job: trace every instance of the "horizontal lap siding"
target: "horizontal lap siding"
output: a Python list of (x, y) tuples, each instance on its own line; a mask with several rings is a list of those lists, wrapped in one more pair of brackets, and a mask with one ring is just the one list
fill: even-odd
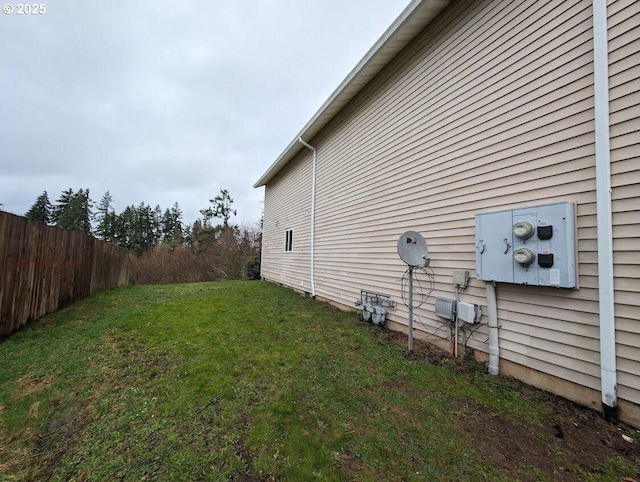
[(616, 320), (616, 344), (619, 397), (640, 404), (640, 178), (640, 1), (610, 1), (608, 7), (609, 47), (610, 131), (613, 214), (614, 258), (614, 293)]
[[(265, 201), (261, 271), (261, 277), (290, 286), (296, 289), (310, 292), (310, 220), (311, 198), (311, 151), (303, 150), (278, 176), (265, 187)], [(293, 228), (293, 250), (285, 253), (285, 232)]]
[[(430, 337), (448, 337), (448, 327), (432, 313), (435, 295), (454, 297), (451, 277), (454, 269), (468, 269), (473, 279), (460, 298), (486, 306), (484, 283), (475, 279), (475, 213), (562, 201), (577, 203), (579, 291), (498, 284), (502, 355), (508, 360), (599, 390), (597, 277), (591, 9), (589, 0), (560, 2), (456, 2), (385, 69), (314, 140), (318, 148), (316, 239), (316, 287), (318, 295), (350, 306), (363, 288), (390, 293), (399, 306), (388, 318), (406, 325), (407, 311), (401, 300), (400, 280), (406, 267), (397, 256), (396, 243), (401, 232), (414, 228), (427, 238), (434, 277), (433, 294), (417, 312), (417, 327)], [(468, 345), (486, 352), (486, 326), (468, 335)], [(428, 280), (421, 278), (423, 288), (428, 290)]]

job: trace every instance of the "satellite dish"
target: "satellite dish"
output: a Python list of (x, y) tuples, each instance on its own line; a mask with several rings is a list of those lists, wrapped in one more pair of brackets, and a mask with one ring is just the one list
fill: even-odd
[(408, 265), (412, 267), (422, 266), (425, 265), (427, 258), (428, 251), (426, 242), (422, 235), (415, 231), (407, 231), (402, 234), (398, 240), (397, 247), (398, 253), (401, 259)]

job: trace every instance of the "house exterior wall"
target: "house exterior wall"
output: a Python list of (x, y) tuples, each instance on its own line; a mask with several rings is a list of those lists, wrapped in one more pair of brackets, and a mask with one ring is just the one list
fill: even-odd
[[(389, 293), (399, 306), (387, 315), (392, 327), (406, 331), (407, 309), (402, 302), (401, 278), (406, 267), (397, 255), (396, 242), (401, 233), (412, 228), (426, 237), (434, 278), (433, 293), (416, 312), (416, 337), (440, 342), (449, 336), (449, 324), (434, 314), (435, 296), (455, 297), (452, 270), (469, 270), (471, 277), (469, 287), (461, 292), (460, 300), (480, 304), (486, 313), (485, 284), (475, 277), (475, 214), (557, 202), (576, 203), (579, 289), (560, 289), (499, 283), (497, 289), (501, 364), (507, 372), (586, 405), (599, 401), (600, 379), (595, 173), (592, 9), (590, 1), (514, 2), (507, 0), (473, 2), (463, 0), (452, 3), (333, 119), (311, 142), (317, 149), (315, 280), (317, 296), (350, 307), (363, 288)], [(638, 2), (619, 0), (608, 4), (610, 35), (611, 149), (618, 381), (618, 392), (627, 420), (640, 420), (640, 309), (639, 228), (640, 186), (640, 103), (638, 87)], [(297, 168), (280, 174), (266, 186), (264, 276), (297, 288), (299, 274), (275, 277), (272, 273), (286, 274), (279, 258), (269, 259), (280, 234), (269, 232), (275, 219), (291, 209), (292, 201), (279, 199), (280, 185), (293, 180)], [(481, 356), (488, 351), (486, 325), (463, 335), (467, 345)], [(308, 173), (294, 191), (310, 192)], [(429, 281), (421, 278), (424, 289)]]
[(614, 289), (618, 383), (618, 395), (621, 400), (640, 403), (640, 282), (640, 39), (640, 2), (618, 0), (608, 2), (610, 119), (612, 210), (614, 245)]
[[(266, 187), (264, 212), (261, 271), (261, 277), (290, 286), (302, 291), (311, 292), (310, 277), (310, 216), (311, 194), (311, 153), (302, 151), (283, 171), (281, 175)], [(292, 251), (285, 251), (285, 238), (287, 230), (293, 230)]]

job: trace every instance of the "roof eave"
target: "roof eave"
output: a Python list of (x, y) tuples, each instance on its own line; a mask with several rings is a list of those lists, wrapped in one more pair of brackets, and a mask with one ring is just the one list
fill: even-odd
[(449, 0), (413, 0), (347, 76), (276, 160), (255, 184), (254, 188), (264, 186), (276, 176), (300, 150), (304, 146), (297, 140), (302, 137), (308, 142), (341, 111), (343, 107), (361, 91), (368, 83), (376, 75), (422, 30), (432, 21), (449, 2)]

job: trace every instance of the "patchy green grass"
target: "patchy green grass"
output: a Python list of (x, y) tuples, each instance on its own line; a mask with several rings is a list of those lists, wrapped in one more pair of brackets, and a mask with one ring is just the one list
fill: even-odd
[[(0, 343), (0, 479), (5, 480), (363, 480), (618, 480), (639, 473), (639, 451), (616, 449), (584, 455), (584, 446), (569, 443), (570, 430), (576, 430), (576, 439), (594, 434), (577, 431), (578, 423), (591, 426), (599, 420), (589, 412), (567, 410), (568, 404), (510, 380), (492, 377), (470, 361), (465, 365), (445, 358), (438, 364), (429, 363), (427, 358), (411, 356), (386, 333), (357, 321), (354, 313), (343, 313), (273, 284), (258, 282), (222, 282), (164, 286), (132, 286), (101, 294), (46, 317)], [(563, 440), (552, 428), (559, 423), (566, 427)]]

